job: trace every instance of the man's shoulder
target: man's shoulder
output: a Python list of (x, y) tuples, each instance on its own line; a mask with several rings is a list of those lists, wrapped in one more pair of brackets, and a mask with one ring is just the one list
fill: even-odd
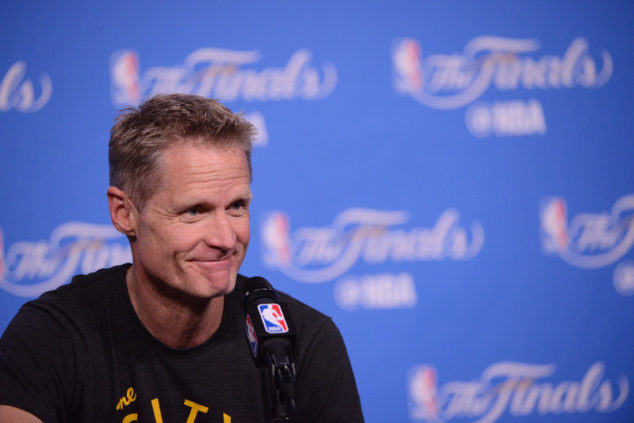
[(110, 299), (125, 281), (125, 273), (130, 264), (126, 264), (102, 269), (92, 273), (75, 275), (69, 283), (62, 285), (56, 289), (43, 293), (40, 297), (25, 304), (22, 308), (29, 309), (37, 309), (49, 312), (60, 312), (71, 318), (94, 314), (110, 303)]
[(291, 312), (296, 312), (300, 314), (303, 318), (308, 319), (313, 322), (320, 322), (325, 323), (331, 321), (331, 318), (322, 312), (287, 293), (282, 291), (276, 290), (281, 301), (286, 302)]

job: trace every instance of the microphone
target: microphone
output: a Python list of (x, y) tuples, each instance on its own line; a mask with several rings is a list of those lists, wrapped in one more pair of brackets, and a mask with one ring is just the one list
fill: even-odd
[(278, 295), (267, 280), (261, 277), (248, 278), (245, 284), (242, 299), (246, 313), (246, 335), (256, 366), (268, 368), (269, 372), (270, 397), (273, 407), (273, 422), (290, 422), (294, 411), (295, 368), (293, 354), (296, 335), (295, 328), (286, 304), (278, 299)]

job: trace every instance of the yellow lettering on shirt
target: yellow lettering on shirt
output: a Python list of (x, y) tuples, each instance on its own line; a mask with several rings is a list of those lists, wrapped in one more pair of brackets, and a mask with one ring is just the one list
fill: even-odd
[(133, 413), (128, 415), (123, 418), (122, 423), (130, 423), (138, 421), (138, 415), (137, 413)]
[(121, 398), (118, 403), (116, 407), (116, 410), (122, 410), (123, 408), (136, 400), (137, 396), (132, 387), (129, 387), (126, 393), (126, 396)]
[[(184, 400), (184, 405), (190, 408), (190, 412), (188, 417), (186, 423), (195, 423), (197, 417), (199, 412), (204, 414), (208, 413), (209, 409), (208, 407), (197, 403), (187, 399)], [(158, 397), (151, 400), (152, 409), (154, 416), (154, 423), (163, 423), (162, 413), (161, 412), (160, 403)], [(121, 408), (128, 405), (132, 402), (136, 400), (137, 396), (132, 388), (129, 388), (127, 392), (127, 397), (121, 398), (120, 402)], [(132, 423), (138, 421), (138, 413), (132, 413), (125, 416), (121, 422), (122, 423)], [(227, 414), (223, 412), (223, 423), (232, 423), (232, 418)], [(120, 409), (118, 405), (116, 409)]]
[(163, 423), (163, 421), (161, 413), (160, 406), (158, 398), (151, 399), (151, 403), (154, 415), (155, 421), (155, 423)]
[(201, 405), (187, 399), (185, 399), (184, 404), (189, 407), (191, 408), (190, 413), (186, 422), (187, 423), (194, 423), (196, 417), (198, 413), (198, 412), (207, 413), (208, 411), (208, 407)]

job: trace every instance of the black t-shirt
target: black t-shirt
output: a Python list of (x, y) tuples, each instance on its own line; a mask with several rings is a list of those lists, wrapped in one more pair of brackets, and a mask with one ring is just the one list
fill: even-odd
[[(226, 296), (222, 321), (216, 333), (203, 344), (186, 350), (175, 350), (161, 343), (146, 330), (134, 312), (127, 293), (125, 274), (128, 264), (77, 277), (69, 284), (47, 293), (23, 306), (0, 339), (0, 402), (28, 411), (47, 423), (152, 422), (161, 423), (243, 423), (271, 421), (267, 399), (268, 387), (264, 370), (255, 366), (244, 333), (245, 315), (238, 293), (245, 278), (239, 275), (236, 290)], [(335, 422), (350, 423), (363, 421), (358, 394), (345, 347), (339, 332), (330, 318), (280, 292), (282, 301), (286, 301), (298, 331), (295, 356), (297, 374), (295, 422)]]

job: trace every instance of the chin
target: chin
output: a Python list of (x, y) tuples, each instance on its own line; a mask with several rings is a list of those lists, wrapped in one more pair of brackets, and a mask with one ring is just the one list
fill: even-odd
[(212, 298), (226, 295), (230, 293), (235, 289), (236, 281), (235, 277), (229, 277), (223, 278), (224, 280), (220, 281), (219, 280), (213, 281), (203, 281), (200, 291), (202, 297)]
[(227, 295), (234, 291), (236, 284), (236, 277), (234, 276), (229, 279), (222, 290), (219, 293), (219, 295)]
[(229, 294), (234, 288), (236, 283), (237, 271), (230, 268), (220, 269), (209, 268), (206, 264), (198, 264), (187, 269), (184, 275), (184, 281), (190, 281), (183, 286), (186, 290), (188, 284), (190, 288), (187, 290), (192, 294), (204, 298), (209, 298)]

